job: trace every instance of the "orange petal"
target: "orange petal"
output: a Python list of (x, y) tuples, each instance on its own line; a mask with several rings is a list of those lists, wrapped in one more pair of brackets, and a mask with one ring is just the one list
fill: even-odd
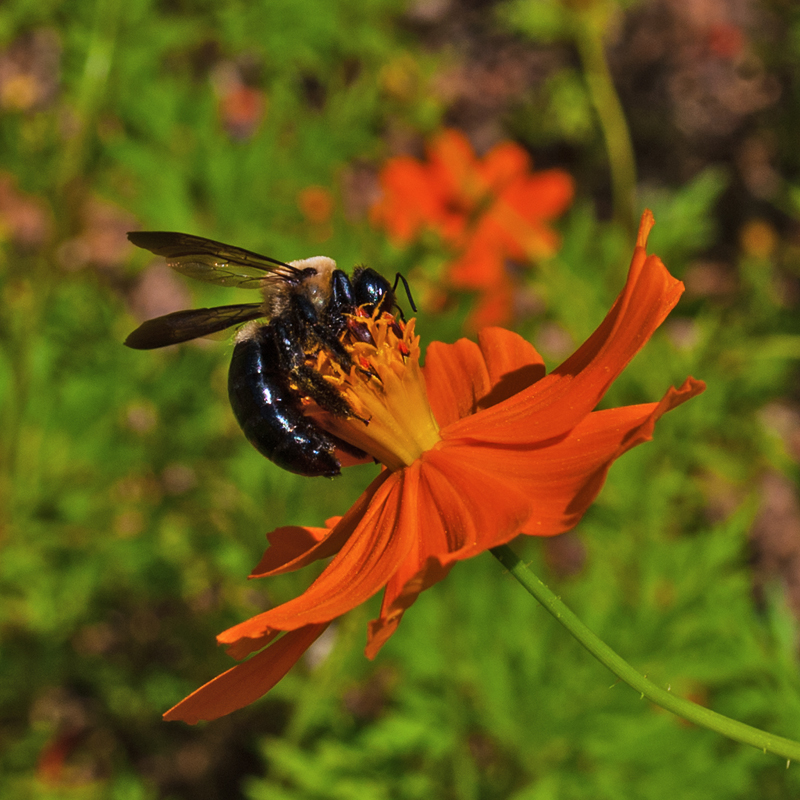
[(515, 333), (501, 328), (489, 327), (480, 331), (478, 335), (479, 346), (488, 368), (492, 391), (480, 399), (480, 408), (487, 408), (517, 394), (545, 376), (545, 367), (543, 359), (531, 343)]
[(249, 660), (230, 669), (199, 688), (163, 715), (164, 720), (181, 720), (191, 724), (204, 720), (212, 720), (237, 710), (255, 701), (280, 681), (300, 657), (327, 627), (326, 623), (303, 627), (285, 634), (275, 643)]
[(434, 139), (428, 148), (428, 153), (432, 172), (437, 176), (437, 180), (451, 198), (460, 200), (466, 204), (475, 203), (485, 192), (486, 186), (478, 170), (478, 162), (471, 144), (465, 135), (459, 130), (447, 129)]
[(489, 407), (515, 394), (541, 378), (545, 372), (542, 358), (531, 344), (515, 333), (501, 328), (486, 328), (479, 333), (479, 345), (464, 338), (451, 345), (433, 341), (426, 351), (426, 363), (423, 369), (428, 397), (439, 425), (444, 427), (463, 417), (473, 414), (479, 408)]
[(516, 178), (524, 176), (530, 168), (531, 164), (530, 156), (524, 149), (514, 142), (501, 142), (486, 153), (479, 167), (480, 172), (487, 186), (491, 187), (494, 192), (499, 193)]
[(437, 557), (431, 556), (418, 567), (413, 568), (414, 562), (409, 560), (409, 568), (396, 574), (387, 585), (379, 617), (368, 623), (368, 640), (365, 649), (365, 656), (372, 660), (396, 630), (405, 612), (415, 601), (421, 592), (444, 579), (454, 564), (443, 565)]
[(433, 183), (435, 179), (427, 167), (411, 157), (397, 157), (388, 162), (381, 173), (380, 180), (384, 195), (371, 209), (370, 216), (373, 224), (382, 224), (397, 243), (406, 244), (426, 225), (440, 216), (442, 203)]
[(284, 571), (284, 567), (303, 557), (307, 553), (315, 548), (331, 535), (331, 529), (327, 528), (292, 526), (282, 526), (266, 534), (269, 546), (258, 565), (254, 568), (249, 577), (256, 578)]
[[(556, 370), (505, 402), (455, 423), (453, 430), (442, 433), (462, 437), (476, 437), (488, 442), (515, 444), (519, 439), (520, 426), (525, 426), (529, 437), (536, 428), (539, 441), (564, 435), (596, 406), (616, 377), (647, 341), (677, 302), (683, 291), (683, 284), (671, 276), (657, 256), (647, 256), (643, 244), (637, 244), (626, 285), (602, 323), (583, 345)], [(647, 227), (652, 217), (644, 214), (639, 242), (645, 241)]]
[(441, 428), (461, 418), (473, 414), (477, 409), (478, 403), (492, 388), (488, 369), (484, 358), (477, 344), (466, 339), (461, 339), (451, 345), (433, 341), (427, 348), (423, 370), (428, 398), (435, 417)]
[(498, 198), (481, 222), (482, 235), (494, 243), (495, 248), (500, 249), (507, 258), (520, 260), (525, 259), (538, 260), (554, 254), (560, 245), (560, 237), (537, 217), (531, 217), (513, 206), (506, 198), (507, 194), (502, 198)]
[[(380, 618), (371, 622), (366, 655), (372, 659), (396, 629), (405, 610), (415, 601), (419, 593), (443, 578), (454, 563), (509, 541), (521, 532), (531, 535), (555, 535), (575, 526), (599, 492), (612, 463), (627, 450), (651, 438), (655, 424), (663, 414), (704, 390), (704, 383), (689, 378), (680, 389), (670, 389), (661, 402), (592, 413), (561, 441), (533, 450), (490, 447), (474, 442), (452, 443), (423, 456), (423, 483), (420, 490), (421, 506), (438, 512), (427, 517), (424, 532), (386, 587)], [(532, 510), (523, 523), (521, 515), (526, 507)], [(484, 497), (492, 497), (492, 504), (485, 504)]]
[[(393, 474), (386, 469), (374, 480), (344, 517), (327, 520), (330, 536), (322, 538), (318, 544), (311, 544), (310, 548), (295, 554), (290, 541), (284, 534), (289, 534), (293, 528), (280, 529), (279, 546), (275, 554), (269, 547), (251, 575), (253, 579), (295, 570), (327, 555), (331, 555), (341, 549), (342, 544), (350, 537), (364, 516), (377, 490)], [(218, 643), (229, 645), (227, 652), (233, 658), (242, 659), (265, 646), (283, 629), (271, 624), (270, 610), (250, 618), (217, 635)], [(302, 541), (308, 542), (311, 537), (305, 536)]]
[(412, 467), (400, 473), (381, 473), (379, 487), (353, 533), (325, 570), (302, 595), (230, 628), (217, 637), (222, 644), (237, 644), (244, 639), (259, 640), (274, 629), (291, 630), (310, 624), (329, 621), (345, 613), (366, 600), (382, 588), (389, 579), (412, 545), (412, 537), (418, 534), (419, 509), (417, 503), (418, 471)]
[(532, 482), (536, 485), (539, 504), (522, 531), (527, 534), (548, 536), (560, 533), (574, 527), (600, 492), (611, 464), (631, 448), (651, 439), (656, 422), (665, 413), (704, 391), (706, 384), (689, 377), (679, 389), (671, 388), (660, 402), (593, 412), (563, 440), (552, 447), (537, 453), (542, 458), (536, 462), (541, 475), (532, 477)]
[(473, 439), (459, 442), (446, 442), (441, 449), (444, 456), (452, 445), (456, 448), (451, 457), (468, 467), (474, 464), (484, 469), (504, 470), (509, 486), (525, 494), (532, 504), (532, 515), (522, 528), (527, 534), (549, 536), (569, 530), (579, 521), (601, 489), (610, 465), (628, 449), (651, 438), (654, 426), (660, 416), (703, 391), (705, 387), (703, 383), (690, 378), (678, 389), (670, 389), (660, 402), (593, 412), (576, 425), (566, 436), (537, 444), (535, 440), (536, 430), (531, 434), (522, 427), (518, 432), (518, 441), (514, 447), (485, 445)]
[(404, 611), (415, 601), (419, 593), (445, 577), (453, 563), (515, 537), (532, 512), (532, 506), (527, 495), (508, 482), (505, 467), (485, 469), (479, 455), (468, 464), (459, 457), (464, 451), (434, 449), (423, 455), (420, 463), (419, 515), (420, 523), (412, 548), (387, 584), (380, 617), (370, 623), (367, 657), (374, 656), (396, 628)]
[(362, 518), (378, 489), (389, 476), (390, 472), (384, 471), (372, 482), (343, 518), (338, 518), (336, 523), (331, 528), (304, 528), (297, 526), (286, 526), (275, 530), (267, 536), (270, 545), (265, 552), (261, 560), (251, 573), (250, 578), (258, 578), (293, 571), (316, 561), (333, 555), (339, 551), (352, 534), (355, 528)]
[(492, 288), (507, 277), (505, 265), (505, 250), (497, 241), (485, 214), (471, 235), (461, 255), (447, 266), (447, 279), (456, 288), (484, 290)]
[[(241, 638), (226, 648), (226, 654), (231, 657), (237, 660), (241, 660), (265, 647), (278, 637), (283, 632), (276, 629), (265, 629), (260, 635), (249, 638)], [(225, 644), (221, 639), (222, 633), (216, 637), (219, 644)]]
[(558, 169), (553, 169), (535, 173), (508, 185), (502, 194), (503, 201), (513, 207), (527, 220), (551, 220), (561, 215), (570, 205), (574, 196), (574, 181), (568, 173)]

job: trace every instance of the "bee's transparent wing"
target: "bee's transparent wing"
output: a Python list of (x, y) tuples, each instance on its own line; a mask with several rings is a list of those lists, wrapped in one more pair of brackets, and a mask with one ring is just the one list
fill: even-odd
[(180, 311), (146, 321), (128, 336), (124, 344), (129, 347), (142, 350), (154, 349), (203, 337), (246, 322), (264, 316), (263, 305), (253, 303)]
[(135, 245), (166, 258), (168, 265), (176, 271), (192, 278), (217, 285), (256, 289), (262, 287), (265, 279), (279, 279), (293, 284), (301, 281), (305, 275), (304, 271), (283, 262), (240, 248), (189, 234), (157, 231), (145, 232), (128, 232), (128, 239)]

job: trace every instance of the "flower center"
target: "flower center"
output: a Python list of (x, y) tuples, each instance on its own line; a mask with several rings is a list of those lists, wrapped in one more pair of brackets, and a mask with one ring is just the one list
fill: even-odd
[(345, 417), (328, 414), (320, 422), (329, 432), (364, 451), (393, 471), (409, 466), (424, 453), (440, 441), (439, 430), (428, 401), (424, 379), (419, 363), (419, 336), (414, 335), (414, 319), (406, 323), (385, 312), (369, 316), (360, 311), (349, 317), (343, 343), (353, 362), (346, 368), (332, 358), (330, 352), (323, 350), (318, 354), (316, 368), (340, 393), (352, 410), (353, 416)]

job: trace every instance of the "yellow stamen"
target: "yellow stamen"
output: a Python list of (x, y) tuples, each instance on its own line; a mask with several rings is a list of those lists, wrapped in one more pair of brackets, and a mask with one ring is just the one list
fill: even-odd
[(352, 316), (343, 341), (354, 363), (347, 372), (324, 351), (319, 354), (317, 368), (341, 393), (352, 409), (354, 416), (346, 419), (327, 414), (322, 425), (333, 434), (363, 450), (390, 469), (398, 470), (411, 464), (440, 440), (439, 429), (429, 404), (419, 360), (419, 337), (414, 335), (414, 319), (405, 324), (386, 312), (377, 317)]

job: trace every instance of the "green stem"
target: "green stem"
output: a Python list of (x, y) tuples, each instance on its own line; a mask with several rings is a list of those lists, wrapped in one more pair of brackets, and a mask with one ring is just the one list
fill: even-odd
[(611, 175), (615, 219), (631, 234), (635, 234), (638, 220), (636, 194), (636, 168), (633, 147), (624, 111), (616, 91), (606, 57), (603, 36), (606, 26), (604, 21), (589, 9), (577, 15), (574, 27), (574, 40), (580, 56), (589, 93), (598, 117), (605, 140)]
[(62, 187), (83, 172), (90, 133), (98, 112), (111, 70), (122, 8), (122, 0), (97, 0), (93, 18), (93, 26), (84, 63), (84, 68), (75, 103), (75, 130), (65, 144), (58, 181)]
[(507, 544), (491, 549), (492, 553), (511, 574), (533, 596), (593, 655), (619, 678), (653, 703), (695, 724), (715, 731), (732, 739), (792, 760), (800, 760), (800, 743), (767, 733), (761, 730), (736, 721), (684, 699), (658, 687), (643, 676), (586, 627), (571, 610), (536, 577)]

